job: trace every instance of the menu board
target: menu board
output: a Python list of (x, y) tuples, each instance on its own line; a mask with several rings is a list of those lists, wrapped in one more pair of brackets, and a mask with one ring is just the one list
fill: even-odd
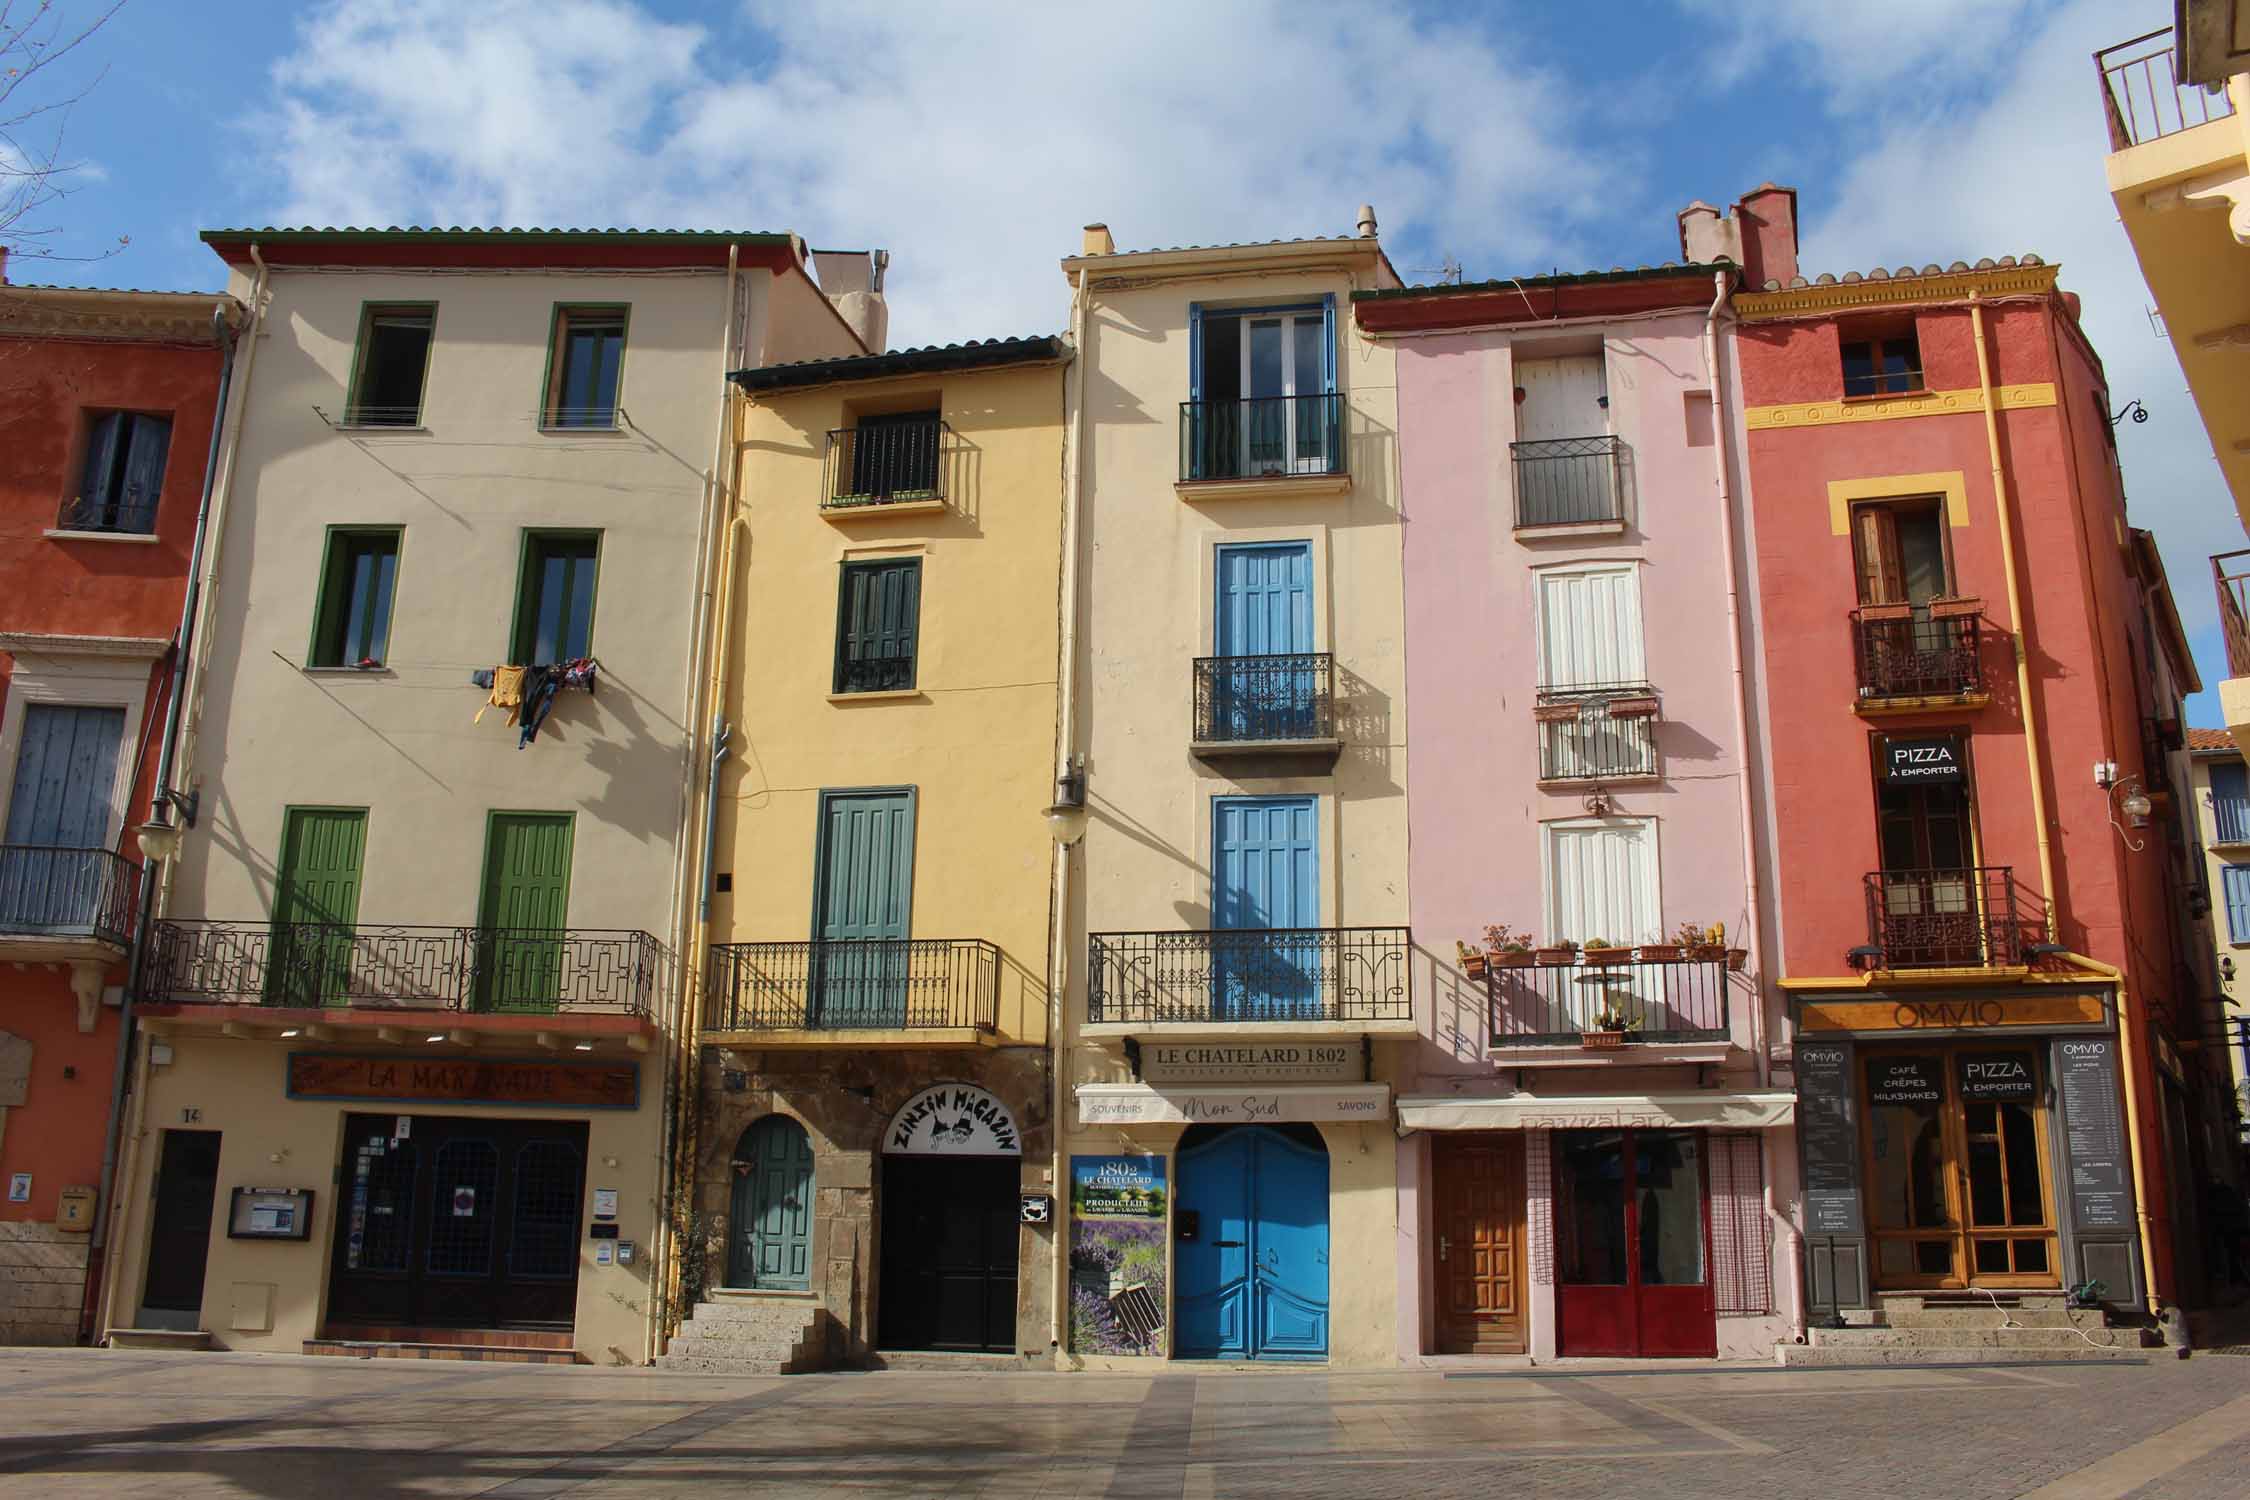
[(1794, 1055), (1798, 1095), (1798, 1131), (1803, 1164), (1807, 1228), (1812, 1235), (1858, 1235), (1861, 1231), (1858, 1175), (1859, 1165), (1858, 1136), (1853, 1113), (1853, 1086), (1850, 1048), (1840, 1044), (1798, 1044)]
[(2065, 1120), (2065, 1134), (2077, 1226), (2086, 1229), (2127, 1229), (2132, 1227), (2132, 1204), (2124, 1128), (2116, 1078), (2114, 1038), (2068, 1038), (2055, 1043), (2056, 1074)]
[(1870, 1105), (1894, 1105), (1937, 1104), (1943, 1101), (1942, 1062), (1937, 1056), (1883, 1056), (1871, 1061), (1868, 1070), (1868, 1097)]
[(1992, 1102), (2029, 1102), (2035, 1097), (2036, 1072), (2034, 1054), (2028, 1049), (1992, 1052), (1966, 1051), (1956, 1054), (1960, 1096), (1965, 1101)]

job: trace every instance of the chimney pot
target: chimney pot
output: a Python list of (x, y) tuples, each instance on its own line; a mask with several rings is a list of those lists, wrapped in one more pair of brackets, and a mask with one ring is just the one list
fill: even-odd
[(6, 272), (6, 266), (8, 255), (8, 248), (0, 245), (0, 285), (9, 284)]
[(1107, 256), (1115, 253), (1114, 241), (1107, 224), (1097, 222), (1084, 226), (1082, 252), (1085, 256)]
[(1356, 226), (1358, 237), (1373, 238), (1377, 236), (1378, 228), (1374, 207), (1370, 204), (1361, 204), (1358, 210)]

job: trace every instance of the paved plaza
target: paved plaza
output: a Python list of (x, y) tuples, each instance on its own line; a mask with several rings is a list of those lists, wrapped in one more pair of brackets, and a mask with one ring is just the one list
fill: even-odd
[(1217, 1370), (1154, 1375), (897, 1372), (733, 1379), (628, 1370), (242, 1355), (0, 1350), (0, 1494), (22, 1496), (552, 1497), (672, 1496), (692, 1493), (809, 1496), (1349, 1496), (1356, 1500), (1496, 1495), (1674, 1497), (2037, 1497), (2041, 1500), (2250, 1496), (2250, 1358), (2216, 1355), (2128, 1364), (1842, 1370), (1700, 1365), (1649, 1372), (1592, 1368), (1341, 1374)]

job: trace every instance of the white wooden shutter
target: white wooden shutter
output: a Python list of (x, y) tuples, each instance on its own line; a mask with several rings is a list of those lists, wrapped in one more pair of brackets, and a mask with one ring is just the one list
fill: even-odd
[(1608, 432), (1607, 411), (1600, 403), (1605, 390), (1603, 360), (1599, 354), (1556, 358), (1518, 360), (1515, 365), (1515, 382), (1526, 394), (1516, 410), (1517, 441), (1529, 441), (1602, 436)]
[(1628, 568), (1541, 574), (1540, 589), (1541, 686), (1553, 688), (1609, 683), (1640, 683), (1646, 679), (1637, 570)]
[(1589, 938), (1602, 938), (1620, 946), (1661, 939), (1653, 824), (1649, 821), (1618, 819), (1595, 824), (1556, 825), (1549, 828), (1548, 906), (1551, 914), (1548, 935), (1584, 943)]

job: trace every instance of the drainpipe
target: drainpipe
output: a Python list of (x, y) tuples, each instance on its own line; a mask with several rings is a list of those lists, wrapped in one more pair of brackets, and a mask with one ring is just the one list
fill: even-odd
[[(1057, 1203), (1050, 1272), (1050, 1344), (1057, 1367), (1062, 1365), (1067, 1314), (1068, 1279), (1067, 1224), (1070, 1189), (1065, 1141), (1067, 1048), (1064, 1043), (1069, 936), (1070, 848), (1056, 842), (1053, 849), (1052, 907), (1048, 985), (1049, 1115), (1052, 1144), (1052, 1184)], [(1065, 503), (1060, 584), (1056, 782), (1071, 773), (1075, 748), (1075, 673), (1080, 528), (1084, 497), (1083, 449), (1087, 422), (1086, 377), (1086, 332), (1089, 319), (1087, 271), (1081, 266), (1074, 300), (1072, 377), (1077, 384), (1073, 398), (1066, 378), (1066, 416), (1070, 418), (1063, 479)]]
[[(105, 1236), (110, 1220), (132, 1052), (134, 1008), (157, 895), (159, 862), (144, 858), (140, 872), (136, 920), (128, 957), (94, 1218), (89, 1234), (90, 1260), (88, 1283), (82, 1296), (81, 1338), (88, 1337), (101, 1309), (100, 1285), (107, 1263)], [(172, 668), (152, 800), (168, 793), (175, 762), (202, 565), (206, 547), (237, 344), (222, 307), (213, 309), (213, 336), (221, 357), (221, 366), (181, 614), (172, 649)]]
[(2127, 1119), (2127, 1140), (2136, 1201), (2137, 1232), (2144, 1266), (2144, 1301), (2152, 1319), (2161, 1315), (2160, 1300), (2155, 1289), (2156, 1260), (2153, 1252), (2154, 1232), (2146, 1184), (2145, 1155), (2136, 1081), (2134, 1030), (2129, 1023), (2128, 984), (2123, 970), (2093, 958), (2070, 951), (2060, 955), (2071, 963), (2113, 981), (2116, 986), (2120, 1059)]
[(2023, 635), (2020, 584), (2015, 552), (2014, 519), (2004, 472), (1996, 409), (1997, 394), (1992, 378), (1984, 320), (1984, 302), (1979, 292), (1972, 291), (1969, 298), (2009, 607), (2009, 627), (2024, 728), (2024, 742), (2036, 835), (2046, 942), (2056, 942), (2057, 924), (2054, 903), (2054, 881), (2046, 796), (2040, 760), (2040, 721), (2032, 691), (2027, 650)]

